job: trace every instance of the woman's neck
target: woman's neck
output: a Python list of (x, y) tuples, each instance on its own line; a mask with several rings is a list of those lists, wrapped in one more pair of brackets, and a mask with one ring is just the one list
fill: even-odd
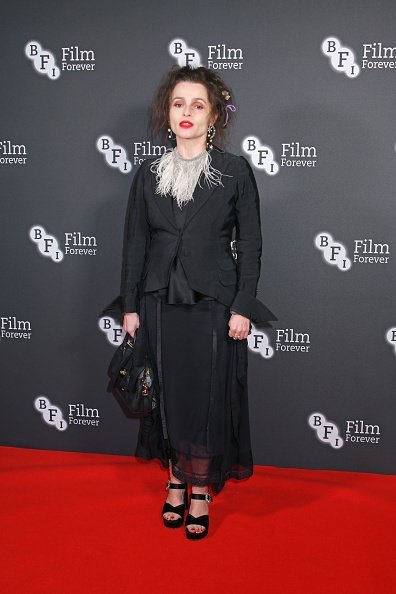
[(176, 144), (179, 155), (183, 158), (187, 159), (191, 159), (195, 157), (199, 154), (206, 150), (206, 139), (203, 143), (201, 138), (193, 139), (183, 139), (177, 138)]

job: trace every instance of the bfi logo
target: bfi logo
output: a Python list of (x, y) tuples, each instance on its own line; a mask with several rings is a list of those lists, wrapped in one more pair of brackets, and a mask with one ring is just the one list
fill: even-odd
[[(328, 37), (322, 43), (321, 50), (329, 58), (332, 68), (338, 72), (342, 72), (350, 78), (354, 78), (360, 74), (360, 67), (356, 62), (354, 53), (350, 48), (342, 46), (341, 41), (335, 37)], [(394, 70), (396, 67), (396, 46), (386, 46), (380, 41), (368, 43), (363, 44), (361, 63), (361, 69), (372, 70), (385, 70), (383, 69)]]
[[(54, 262), (58, 263), (62, 262), (64, 255), (63, 251), (59, 248), (59, 243), (56, 237), (46, 232), (42, 226), (38, 225), (32, 227), (29, 232), (30, 239), (35, 243), (40, 254), (46, 257), (51, 258)], [(97, 256), (97, 241), (95, 236), (86, 236), (79, 232), (68, 232), (64, 233), (65, 238), (64, 251), (66, 255)]]
[[(62, 410), (57, 406), (51, 403), (46, 396), (40, 395), (35, 399), (34, 404), (35, 409), (42, 415), (44, 422), (53, 427), (59, 431), (65, 431), (69, 426), (65, 419), (64, 420)], [(83, 403), (68, 404), (69, 412), (69, 424), (74, 425), (97, 427), (99, 426), (99, 412), (97, 408), (86, 407)]]
[(314, 243), (317, 248), (322, 251), (324, 260), (329, 264), (337, 267), (340, 271), (345, 271), (349, 270), (352, 264), (350, 259), (348, 258), (346, 248), (341, 242), (335, 241), (329, 233), (325, 232), (320, 232), (315, 238)]
[(314, 412), (309, 416), (308, 421), (309, 426), (314, 430), (319, 441), (328, 445), (335, 449), (341, 448), (345, 443), (339, 433), (339, 429), (335, 423), (327, 420), (324, 414), (320, 412)]
[(68, 425), (66, 421), (63, 417), (63, 414), (61, 409), (55, 405), (52, 404), (46, 396), (41, 395), (36, 398), (34, 402), (34, 406), (37, 411), (42, 415), (44, 422), (60, 431), (64, 431), (67, 429)]
[(269, 336), (264, 332), (256, 328), (252, 322), (251, 324), (251, 331), (248, 335), (247, 339), (248, 343), (248, 348), (256, 354), (260, 354), (264, 359), (268, 359), (272, 358), (274, 354), (274, 350), (270, 343)]
[(31, 240), (35, 243), (40, 254), (45, 257), (50, 258), (53, 262), (58, 263), (62, 262), (64, 255), (62, 251), (59, 246), (57, 238), (47, 233), (43, 227), (39, 225), (36, 225), (31, 228), (29, 232), (29, 236)]
[[(345, 441), (351, 444), (358, 444), (377, 445), (380, 441), (380, 428), (378, 424), (368, 424), (359, 418), (355, 420), (346, 420)], [(340, 435), (337, 425), (333, 421), (328, 421), (323, 413), (319, 412), (314, 412), (309, 416), (308, 421), (309, 426), (315, 431), (318, 438), (321, 442), (329, 445), (333, 448), (338, 449), (344, 445), (344, 441)]]
[(309, 353), (311, 344), (309, 332), (296, 332), (293, 328), (279, 329), (276, 332), (276, 340), (275, 349), (271, 346), (269, 336), (263, 331), (258, 329), (251, 323), (251, 331), (247, 338), (248, 342), (248, 348), (253, 352), (260, 355), (266, 359), (271, 359), (276, 352), (282, 353), (289, 352), (298, 353), (296, 352)]
[[(339, 270), (346, 271), (351, 268), (352, 262), (347, 255), (347, 251), (345, 246), (342, 242), (334, 240), (330, 233), (326, 232), (321, 232), (315, 238), (314, 243), (317, 248), (322, 251), (324, 260), (330, 265), (337, 266)], [(353, 262), (359, 264), (388, 264), (390, 259), (390, 248), (388, 243), (377, 243), (370, 239), (358, 239), (354, 240)]]
[(93, 50), (85, 50), (76, 45), (63, 47), (61, 48), (62, 54), (61, 69), (57, 66), (54, 54), (50, 51), (43, 48), (39, 42), (34, 40), (29, 42), (25, 45), (25, 54), (28, 59), (32, 61), (34, 69), (40, 74), (45, 75), (51, 80), (57, 80), (62, 71), (93, 71), (95, 68), (95, 55)]
[(184, 40), (180, 38), (176, 38), (169, 43), (168, 50), (172, 58), (174, 58), (180, 67), (189, 66), (196, 68), (201, 66), (201, 58), (199, 52), (195, 49), (189, 48), (187, 44)]
[(96, 147), (98, 151), (104, 155), (105, 161), (112, 169), (118, 169), (122, 174), (127, 174), (132, 170), (132, 165), (128, 157), (126, 149), (122, 146), (115, 143), (109, 135), (101, 135), (96, 142)]
[(349, 78), (356, 78), (360, 72), (360, 68), (355, 59), (354, 52), (350, 48), (343, 46), (340, 40), (332, 36), (325, 39), (322, 43), (321, 49), (325, 56), (329, 59), (331, 67), (336, 71), (343, 73)]
[(55, 80), (59, 78), (60, 74), (60, 70), (55, 61), (55, 56), (48, 50), (44, 49), (38, 41), (29, 41), (25, 47), (25, 54), (28, 59), (32, 61), (34, 69), (40, 74), (45, 75), (51, 80)]
[(250, 158), (253, 165), (256, 169), (263, 170), (269, 175), (276, 175), (279, 170), (279, 164), (276, 162), (274, 152), (269, 146), (262, 144), (260, 140), (255, 136), (252, 135), (245, 138), (242, 143), (242, 149)]
[(276, 160), (274, 150), (261, 142), (258, 137), (251, 135), (244, 138), (242, 145), (242, 149), (249, 157), (254, 167), (260, 170), (264, 170), (268, 175), (275, 175), (279, 172), (279, 167), (296, 168), (301, 168), (306, 167), (311, 168), (316, 167), (318, 161), (317, 156), (317, 150), (315, 146), (306, 146), (298, 141), (293, 141), (282, 143), (280, 166)]

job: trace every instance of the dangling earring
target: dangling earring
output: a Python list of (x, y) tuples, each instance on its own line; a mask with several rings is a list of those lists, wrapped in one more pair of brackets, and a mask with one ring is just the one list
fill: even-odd
[(210, 125), (208, 128), (208, 132), (207, 135), (208, 139), (206, 145), (207, 143), (207, 149), (211, 150), (212, 148), (213, 150), (213, 145), (212, 143), (216, 133), (216, 129), (214, 125)]
[(170, 127), (168, 127), (168, 138), (171, 139), (172, 137), (172, 131)]

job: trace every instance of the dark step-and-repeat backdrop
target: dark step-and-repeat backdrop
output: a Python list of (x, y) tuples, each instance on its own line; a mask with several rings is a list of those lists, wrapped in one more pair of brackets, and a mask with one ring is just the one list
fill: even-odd
[(205, 65), (219, 73), (234, 91), (235, 121), (227, 150), (247, 157), (253, 166), (260, 192), (263, 241), (263, 254), (258, 296), (280, 320), (262, 332), (253, 326), (249, 341), (249, 401), (255, 464), (275, 466), (394, 473), (396, 469), (396, 314), (395, 305), (396, 151), (396, 4), (391, 1), (252, 1), (152, 1), (24, 2), (5, 2), (1, 20), (1, 121), (0, 154), (2, 226), (1, 323), (1, 444), (42, 449), (134, 455), (139, 421), (127, 417), (107, 388), (107, 365), (123, 334), (115, 321), (98, 314), (119, 293), (124, 221), (129, 189), (138, 165), (145, 158), (162, 153), (166, 147), (153, 143), (148, 132), (148, 109), (160, 79), (173, 64)]

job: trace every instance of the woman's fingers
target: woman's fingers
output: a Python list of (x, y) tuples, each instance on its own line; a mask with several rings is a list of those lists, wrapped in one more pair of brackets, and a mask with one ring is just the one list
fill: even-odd
[(133, 338), (135, 333), (138, 328), (138, 326), (132, 325), (131, 326), (127, 326), (126, 332), (129, 333)]
[(137, 329), (139, 328), (140, 324), (139, 317), (137, 313), (129, 313), (124, 315), (123, 324), (123, 331), (129, 334), (133, 337)]
[(249, 319), (243, 316), (238, 315), (234, 315), (230, 317), (229, 325), (230, 327), (228, 335), (232, 338), (236, 338), (240, 340), (246, 339), (249, 333), (250, 327), (250, 323)]

